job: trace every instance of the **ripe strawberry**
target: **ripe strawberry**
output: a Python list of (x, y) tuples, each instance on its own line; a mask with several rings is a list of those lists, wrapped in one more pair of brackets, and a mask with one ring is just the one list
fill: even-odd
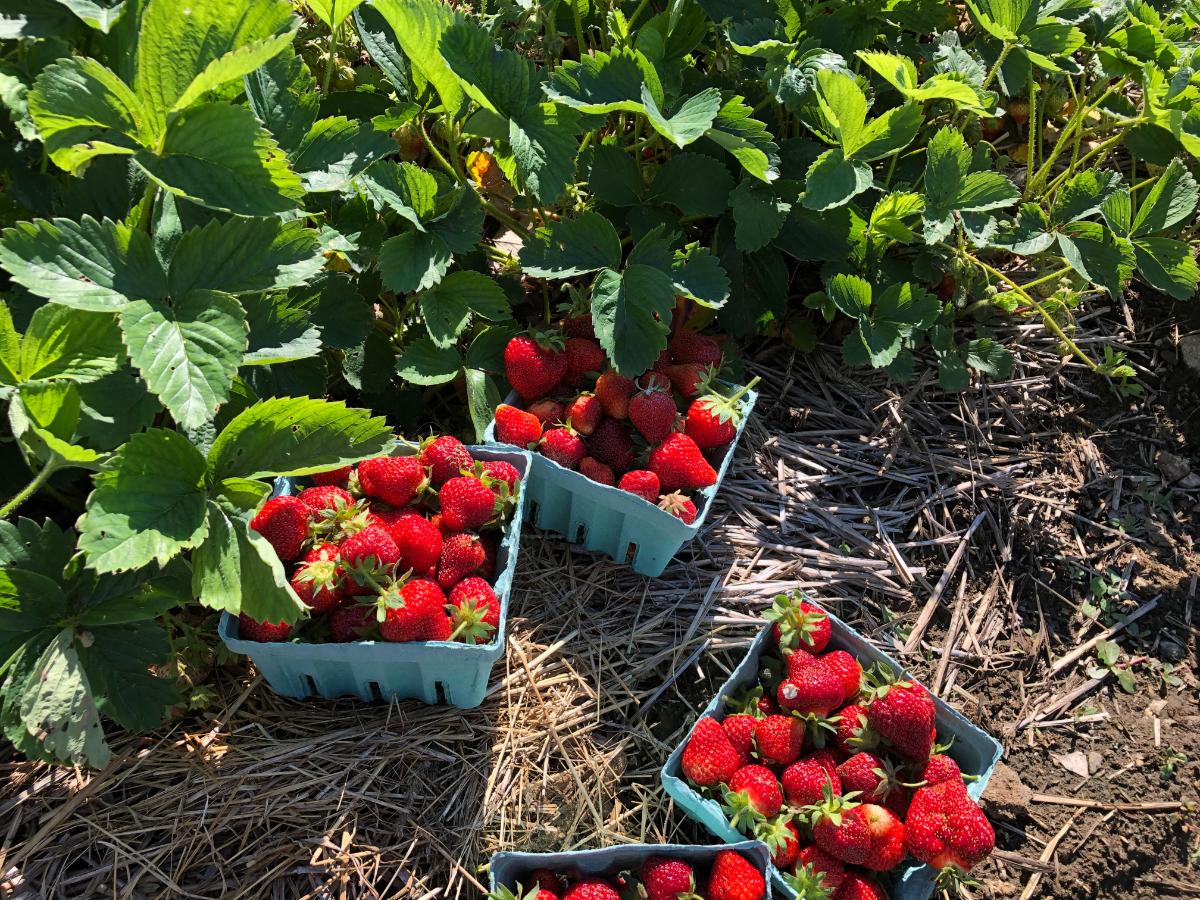
[(314, 484), (320, 486), (333, 485), (345, 488), (352, 471), (352, 466), (345, 466), (339, 468), (313, 474), (311, 477)]
[(766, 766), (752, 764), (738, 769), (730, 780), (724, 793), (725, 807), (732, 825), (736, 828), (751, 831), (757, 822), (777, 816), (783, 803), (783, 795), (779, 783), (774, 774)]
[(603, 350), (595, 340), (585, 337), (573, 337), (567, 339), (565, 343), (565, 353), (567, 360), (565, 379), (568, 383), (575, 384), (587, 373), (599, 373), (604, 367), (606, 358)]
[(380, 633), (384, 640), (391, 642), (400, 642), (434, 640), (445, 640), (449, 638), (451, 630), (445, 610), (446, 596), (435, 582), (427, 578), (414, 578), (391, 588), (380, 597), (379, 607), (384, 617), (380, 625)]
[(347, 596), (342, 584), (342, 574), (338, 560), (338, 547), (327, 542), (311, 550), (293, 574), (290, 583), (297, 596), (315, 613), (325, 613), (339, 606)]
[(567, 420), (576, 431), (583, 435), (591, 435), (600, 421), (604, 414), (603, 408), (596, 396), (589, 392), (583, 392), (566, 409)]
[(822, 747), (814, 750), (808, 754), (806, 758), (810, 759), (825, 768), (832, 778), (837, 775), (837, 768), (842, 759), (836, 752), (829, 748)]
[(422, 465), (428, 469), (431, 483), (435, 486), (439, 486), (449, 479), (459, 474), (461, 470), (470, 468), (474, 461), (469, 451), (458, 438), (448, 435), (443, 435), (423, 443), (419, 458)]
[(497, 441), (528, 449), (536, 445), (541, 436), (543, 427), (541, 420), (530, 412), (505, 404), (500, 404), (495, 411), (495, 426), (494, 433)]
[(387, 529), (379, 525), (371, 525), (342, 542), (339, 552), (345, 569), (349, 577), (345, 583), (346, 591), (350, 597), (375, 593), (379, 579), (399, 561), (399, 550)]
[(898, 865), (904, 855), (905, 826), (890, 810), (875, 804), (858, 804), (841, 797), (828, 795), (813, 810), (813, 836), (819, 846), (831, 855), (848, 864), (861, 866), (876, 871), (886, 871)]
[(791, 678), (803, 669), (815, 663), (818, 657), (803, 650), (795, 650), (785, 656), (785, 665), (788, 678)]
[(842, 680), (846, 699), (851, 700), (857, 696), (861, 687), (862, 669), (857, 660), (848, 652), (841, 650), (833, 650), (822, 657), (826, 665), (838, 674)]
[(800, 833), (786, 811), (782, 814), (755, 827), (754, 837), (766, 843), (771, 852), (772, 863), (777, 869), (788, 870), (795, 865), (800, 849)]
[(869, 752), (861, 752), (853, 755), (838, 766), (837, 773), (845, 792), (857, 792), (859, 801), (884, 805), (893, 808), (888, 801), (894, 793), (903, 792), (894, 766), (889, 761)]
[(803, 748), (805, 732), (803, 723), (794, 717), (782, 715), (769, 715), (762, 719), (758, 720), (755, 731), (755, 745), (760, 759), (767, 764), (786, 766), (798, 759)]
[(443, 541), (442, 533), (434, 523), (415, 512), (409, 512), (391, 525), (389, 532), (398, 549), (399, 554), (396, 566), (398, 572), (410, 571), (418, 575), (428, 575), (434, 572), (442, 551)]
[(604, 418), (597, 426), (588, 443), (589, 455), (613, 468), (615, 472), (625, 473), (631, 469), (635, 460), (634, 446), (627, 425), (615, 418)]
[(380, 500), (394, 507), (407, 506), (428, 483), (421, 459), (412, 456), (402, 457), (380, 457), (366, 460), (359, 464), (357, 472), (362, 492), (368, 497)]
[(264, 537), (271, 545), (280, 559), (284, 561), (294, 560), (299, 556), (308, 534), (309, 508), (295, 496), (279, 496), (268, 500), (250, 522), (250, 527)]
[(578, 315), (569, 315), (562, 320), (561, 326), (564, 333), (567, 337), (578, 337), (594, 339), (595, 335), (593, 323), (590, 313), (583, 313)]
[(867, 705), (867, 719), (873, 730), (890, 743), (900, 755), (916, 762), (925, 762), (931, 754), (935, 736), (935, 708), (931, 697), (921, 685), (906, 681), (896, 681), (879, 686)]
[(629, 404), (629, 419), (651, 446), (659, 444), (675, 429), (678, 413), (669, 389), (663, 390), (657, 387), (651, 387), (640, 391), (631, 398)]
[(356, 604), (338, 607), (330, 613), (328, 617), (331, 641), (340, 643), (351, 642), (367, 638), (373, 626), (373, 619), (374, 607)]
[(831, 900), (888, 900), (887, 894), (880, 886), (865, 875), (855, 872), (847, 872), (841, 885), (832, 896)]
[(595, 878), (587, 878), (577, 882), (569, 888), (561, 900), (621, 900), (620, 895), (616, 889), (606, 880)]
[(826, 898), (842, 884), (847, 874), (843, 863), (823, 850), (814, 843), (799, 850), (795, 864), (795, 874), (789, 877), (785, 875), (785, 882), (794, 889), (801, 898)]
[(468, 576), (457, 583), (449, 593), (449, 604), (456, 608), (451, 610), (452, 638), (470, 644), (488, 643), (499, 626), (500, 604), (491, 585), (483, 578), (476, 576)]
[(497, 507), (497, 499), (491, 488), (481, 480), (473, 476), (457, 476), (446, 481), (439, 490), (438, 496), (443, 524), (455, 531), (478, 531), (495, 515)]
[(960, 768), (954, 759), (943, 753), (936, 753), (929, 758), (927, 762), (917, 768), (914, 781), (923, 782), (925, 786), (929, 786), (954, 781), (963, 782), (963, 776)]
[(292, 625), (281, 623), (260, 622), (244, 614), (239, 614), (238, 634), (241, 639), (260, 642), (281, 642), (286, 640), (290, 637), (292, 630)]
[(493, 482), (491, 486), (494, 490), (498, 483), (502, 482), (508, 486), (510, 493), (516, 490), (517, 485), (521, 478), (521, 473), (515, 466), (503, 460), (491, 460), (480, 463), (480, 474), (485, 476)]
[(766, 890), (765, 880), (760, 872), (748, 861), (735, 851), (729, 850), (721, 850), (716, 855), (710, 871), (705, 897), (709, 900), (761, 900)]
[(879, 743), (878, 735), (867, 725), (867, 709), (865, 705), (853, 704), (844, 707), (839, 713), (834, 742), (836, 747), (845, 753), (852, 754), (861, 750), (877, 747)]
[(484, 553), (484, 561), (479, 570), (480, 575), (490, 579), (495, 575), (495, 567), (499, 544), (499, 537), (493, 532), (481, 535), (480, 539)]
[(837, 774), (829, 770), (822, 759), (810, 754), (789, 765), (784, 771), (781, 777), (783, 792), (787, 803), (792, 807), (800, 807), (809, 806), (820, 802), (827, 787), (834, 796), (840, 796), (844, 789)]
[(790, 594), (775, 595), (771, 608), (765, 614), (765, 618), (775, 623), (772, 632), (775, 641), (783, 654), (799, 648), (813, 654), (818, 654), (825, 650), (831, 637), (832, 627), (829, 617), (822, 608), (808, 601), (802, 592), (797, 591)]
[(671, 363), (671, 358), (669, 348), (663, 348), (652, 366), (652, 371), (661, 374)]
[(634, 494), (651, 503), (657, 504), (660, 493), (660, 484), (657, 474), (648, 470), (631, 470), (622, 476), (618, 485), (620, 489)]
[(758, 720), (752, 715), (741, 714), (727, 715), (721, 722), (722, 727), (741, 760), (741, 766), (749, 765), (751, 761), (751, 756), (754, 746), (754, 735)]
[(353, 505), (355, 501), (348, 491), (335, 485), (308, 487), (300, 492), (298, 499), (313, 513), (322, 513), (328, 511), (333, 511)]
[(657, 505), (662, 509), (689, 525), (696, 521), (697, 509), (695, 503), (683, 493), (674, 492), (661, 497)]
[(444, 589), (450, 589), (462, 579), (480, 569), (486, 563), (486, 555), (484, 545), (478, 536), (470, 533), (457, 533), (445, 538), (443, 542), (442, 550), (437, 569), (437, 582)]
[(906, 843), (908, 851), (919, 860), (940, 869), (953, 866), (968, 872), (992, 852), (995, 841), (994, 831), (985, 814), (969, 796), (961, 782), (948, 781), (918, 789), (913, 796), (906, 820)]
[(543, 427), (564, 422), (566, 417), (564, 405), (549, 398), (536, 401), (527, 407), (527, 412), (538, 418)]
[(543, 890), (554, 892), (560, 890), (561, 886), (559, 877), (554, 873), (545, 868), (532, 871), (526, 879), (534, 884)]
[(712, 392), (692, 402), (687, 410), (685, 432), (703, 449), (725, 447), (733, 441), (742, 418), (741, 397), (758, 381), (757, 377), (728, 397)]
[(595, 393), (607, 415), (615, 419), (628, 419), (630, 398), (636, 390), (636, 385), (632, 380), (612, 371), (601, 374), (597, 381)]
[(811, 664), (797, 671), (795, 677), (790, 677), (779, 684), (777, 698), (781, 708), (804, 715), (827, 716), (845, 701), (844, 686), (840, 676), (824, 663), (824, 658), (819, 658)]
[(611, 467), (591, 457), (584, 457), (579, 464), (579, 471), (588, 478), (599, 483), (611, 486), (615, 484), (615, 475)]
[(703, 456), (694, 441), (682, 433), (672, 433), (657, 447), (651, 452), (648, 468), (655, 472), (659, 477), (662, 489), (667, 492), (679, 490), (694, 491), (716, 484), (717, 473)]
[(685, 398), (695, 398), (707, 390), (713, 375), (712, 370), (698, 363), (685, 363), (668, 366), (664, 371), (675, 391)]
[(681, 758), (681, 768), (686, 778), (698, 786), (711, 786), (729, 781), (738, 769), (739, 763), (738, 754), (718, 722), (710, 717), (704, 717), (696, 723)]
[(587, 454), (587, 447), (572, 427), (568, 426), (552, 428), (544, 432), (540, 445), (540, 450), (543, 455), (562, 466), (569, 469), (576, 469), (581, 461)]
[(695, 893), (695, 880), (692, 868), (682, 860), (658, 856), (650, 856), (643, 862), (640, 872), (640, 878), (647, 900), (677, 900), (681, 897), (692, 897)]
[(673, 363), (692, 363), (720, 368), (722, 360), (722, 353), (720, 347), (715, 340), (685, 327), (680, 327), (672, 338), (668, 348)]
[(504, 353), (504, 362), (506, 377), (513, 388), (526, 401), (538, 399), (548, 394), (563, 378), (567, 371), (568, 357), (563, 351), (564, 342), (560, 332), (548, 332), (514, 336), (507, 344)]

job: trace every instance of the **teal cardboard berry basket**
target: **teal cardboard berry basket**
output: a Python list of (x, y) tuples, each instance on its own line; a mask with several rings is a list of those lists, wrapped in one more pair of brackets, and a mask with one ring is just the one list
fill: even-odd
[(659, 855), (681, 859), (696, 867), (708, 867), (718, 851), (729, 849), (739, 852), (765, 876), (765, 900), (770, 900), (772, 893), (771, 879), (767, 877), (770, 860), (769, 850), (763, 842), (743, 840), (727, 845), (628, 844), (589, 850), (552, 853), (538, 853), (503, 851), (492, 856), (489, 867), (490, 890), (494, 891), (501, 886), (515, 889), (518, 884), (528, 888), (524, 882), (531, 871), (541, 868), (574, 876), (594, 876), (639, 868), (647, 857)]
[[(219, 625), (219, 635), (231, 651), (249, 656), (272, 689), (291, 698), (356, 696), (366, 701), (414, 698), (429, 704), (447, 704), (468, 709), (479, 705), (486, 694), (491, 670), (504, 649), (508, 606), (519, 547), (526, 481), (531, 468), (530, 453), (506, 448), (470, 446), (471, 455), (480, 460), (506, 460), (519, 470), (523, 479), (512, 518), (497, 553), (494, 589), (501, 608), (499, 625), (490, 643), (471, 645), (453, 641), (395, 643), (380, 641), (362, 641), (347, 643), (256, 642), (239, 638), (237, 617), (224, 612)], [(272, 496), (291, 492), (296, 488), (290, 479), (279, 478)], [(412, 455), (416, 449), (412, 445), (399, 444), (394, 455)]]
[[(934, 696), (937, 734), (940, 741), (954, 738), (948, 754), (955, 759), (964, 775), (975, 775), (977, 780), (967, 783), (967, 791), (976, 801), (981, 796), (1002, 753), (1002, 747), (997, 741), (939, 698)], [(666, 791), (689, 816), (702, 824), (715, 836), (729, 842), (744, 841), (746, 837), (729, 824), (726, 814), (715, 800), (705, 798), (690, 786), (681, 770), (682, 753), (691, 735), (690, 729), (687, 738), (676, 747), (661, 771), (661, 780)], [(727, 700), (758, 682), (759, 658), (769, 646), (771, 627), (764, 627), (732, 674), (698, 718), (710, 716), (719, 720), (724, 718)], [(882, 664), (899, 673), (905, 673), (900, 665), (830, 613), (832, 632), (829, 649), (842, 649), (852, 654), (865, 668), (872, 664)], [(933, 894), (935, 869), (910, 859), (898, 869), (887, 895), (894, 900), (926, 900)], [(778, 871), (771, 865), (770, 870), (778, 894), (788, 900), (796, 900), (796, 892), (784, 884)]]
[[(723, 480), (758, 396), (757, 392), (748, 389), (741, 399), (741, 419), (736, 434), (720, 464), (715, 484), (700, 492), (696, 520), (690, 525), (641, 498), (620, 489), (598, 483), (535, 452), (532, 456), (532, 472), (529, 480), (526, 516), (537, 528), (563, 535), (567, 541), (589, 551), (602, 553), (621, 563), (628, 561), (636, 573), (657, 578), (684, 544), (692, 540), (700, 530)], [(485, 440), (491, 445), (508, 446), (495, 440), (495, 418), (485, 432)], [(504, 401), (517, 406), (521, 399), (513, 391)], [(725, 387), (736, 390), (740, 387), (721, 382)]]

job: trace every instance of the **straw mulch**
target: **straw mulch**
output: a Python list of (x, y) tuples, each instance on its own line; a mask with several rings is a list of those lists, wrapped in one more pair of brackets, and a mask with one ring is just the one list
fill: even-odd
[[(870, 374), (848, 374), (832, 354), (798, 355), (776, 343), (759, 349), (751, 368), (763, 378), (761, 401), (702, 538), (655, 581), (603, 560), (570, 552), (560, 541), (530, 532), (522, 542), (506, 659), (497, 665), (488, 701), (476, 710), (281, 700), (244, 665), (218, 674), (219, 702), (208, 717), (190, 716), (155, 735), (120, 739), (112, 766), (99, 774), (10, 762), (0, 872), (11, 897), (473, 897), (487, 884), (483, 864), (498, 849), (558, 850), (631, 840), (708, 839), (672, 807), (657, 783), (662, 762), (758, 628), (757, 614), (777, 591), (803, 588), (918, 670), (941, 695), (1012, 745), (1034, 745), (1046, 731), (1016, 727), (1088, 679), (1079, 666), (1048, 675), (1048, 665), (1080, 636), (1052, 628), (1040, 564), (1066, 553), (1088, 565), (1105, 541), (1109, 556), (1136, 548), (1084, 501), (1106, 473), (1093, 444), (1071, 421), (1098, 383), (1061, 364), (1039, 327), (1014, 332), (1023, 345), (1014, 377), (955, 396), (938, 392), (931, 373), (899, 389)], [(980, 873), (988, 894), (1011, 895), (1054, 868), (1037, 857), (1072, 810), (1046, 806), (1033, 820), (1000, 829), (1003, 852)], [(1048, 874), (1032, 896), (1058, 896)], [(1178, 547), (1153, 550), (1170, 560)]]

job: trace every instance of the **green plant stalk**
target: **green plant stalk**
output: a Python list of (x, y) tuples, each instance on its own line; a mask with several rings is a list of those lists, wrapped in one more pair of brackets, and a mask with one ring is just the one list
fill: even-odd
[(6, 503), (0, 510), (0, 519), (5, 519), (10, 515), (41, 488), (57, 470), (56, 464), (52, 461), (44, 466), (27, 485)]
[(995, 63), (987, 74), (982, 85), (982, 90), (987, 91), (997, 74), (1014, 46), (1008, 43), (1004, 43)]
[(1068, 80), (1068, 84), (1071, 88), (1076, 108), (1067, 122), (1054, 147), (1049, 156), (1045, 158), (1034, 177), (1035, 187), (1044, 184), (1051, 168), (1065, 148), (1068, 141), (1074, 138), (1073, 144), (1074, 148), (1071, 165), (1067, 168), (1072, 170), (1077, 163), (1079, 145), (1083, 135), (1082, 123), (1088, 114), (1116, 90), (1117, 85), (1111, 85), (1092, 102), (1080, 102), (1072, 81)]
[(437, 148), (424, 127), (424, 123), (420, 123), (419, 127), (423, 138), (431, 154), (441, 167), (458, 182), (467, 186), (475, 193), (481, 204), (489, 214), (507, 226), (521, 237), (527, 239), (531, 233), (513, 217), (498, 208), (487, 199), (464, 174), (458, 171)]
[(571, 3), (574, 28), (577, 41), (578, 51), (580, 58), (582, 59), (586, 51), (590, 49), (585, 39), (583, 29), (582, 21), (577, 3)]
[(151, 231), (152, 223), (153, 206), (158, 192), (158, 185), (153, 181), (148, 179), (142, 197), (134, 209), (132, 217), (136, 227), (140, 227), (148, 233)]
[(322, 94), (326, 95), (329, 93), (336, 57), (338, 42), (338, 33), (341, 26), (339, 22), (339, 25), (331, 29), (329, 43), (328, 56), (324, 72), (322, 84)]
[(1029, 108), (1025, 192), (1025, 198), (1029, 195), (1034, 170), (1036, 149), (1040, 145), (1041, 125), (1039, 111), (1037, 106), (1038, 84), (1034, 78), (1034, 67), (1030, 62), (1028, 79), (1029, 85)]
[(1057, 190), (1059, 186), (1073, 174), (1076, 168), (1101, 153), (1105, 153), (1123, 139), (1124, 133), (1113, 136), (1107, 140), (1098, 145), (1061, 173), (1048, 185), (1043, 194), (1047, 196)]
[(633, 26), (644, 10), (648, 3), (648, 0), (640, 0), (639, 4), (627, 20), (629, 26), (631, 30)]

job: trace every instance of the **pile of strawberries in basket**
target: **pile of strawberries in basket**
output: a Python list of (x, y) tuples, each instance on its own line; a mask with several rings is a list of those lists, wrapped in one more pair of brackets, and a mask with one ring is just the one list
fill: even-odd
[(721, 850), (716, 853), (707, 872), (699, 871), (682, 859), (660, 856), (647, 857), (638, 870), (616, 872), (609, 876), (582, 876), (577, 873), (558, 873), (545, 869), (533, 870), (515, 890), (504, 886), (492, 893), (491, 900), (627, 900), (634, 897), (643, 900), (760, 900), (765, 894), (765, 879), (755, 866), (735, 850)]
[(827, 651), (832, 629), (826, 612), (797, 595), (776, 597), (767, 617), (773, 621), (773, 652), (760, 658), (760, 684), (745, 699), (742, 712), (699, 720), (682, 755), (683, 774), (703, 793), (723, 803), (733, 826), (768, 843), (776, 866), (803, 899), (886, 898), (886, 894), (871, 875), (896, 869), (908, 855), (937, 869), (940, 885), (960, 880), (994, 849), (994, 832), (984, 813), (968, 795), (959, 765), (936, 744), (935, 709), (931, 695), (917, 683), (898, 680), (890, 670), (864, 670), (846, 650)]
[[(269, 542), (290, 571), (290, 586), (307, 606), (315, 623), (304, 627), (306, 638), (339, 642), (362, 640), (489, 642), (499, 624), (500, 606), (491, 583), (501, 531), (514, 508), (521, 473), (507, 461), (475, 461), (467, 447), (450, 435), (425, 440), (417, 455), (381, 457), (312, 476), (313, 485), (292, 496), (277, 496), (267, 501), (249, 524)], [(293, 626), (259, 622), (240, 616), (239, 634), (244, 639), (272, 642), (293, 638)]]
[(523, 408), (501, 403), (495, 414), (495, 440), (532, 450), (599, 483), (626, 490), (690, 524), (698, 517), (694, 493), (717, 483), (717, 472), (741, 422), (741, 397), (755, 382), (730, 394), (722, 393), (715, 379), (723, 360), (722, 349), (715, 339), (681, 326), (650, 370), (633, 379), (608, 368), (604, 351), (594, 337), (590, 315), (566, 319), (562, 330), (519, 335), (511, 339), (504, 352), (506, 377), (522, 401)]

